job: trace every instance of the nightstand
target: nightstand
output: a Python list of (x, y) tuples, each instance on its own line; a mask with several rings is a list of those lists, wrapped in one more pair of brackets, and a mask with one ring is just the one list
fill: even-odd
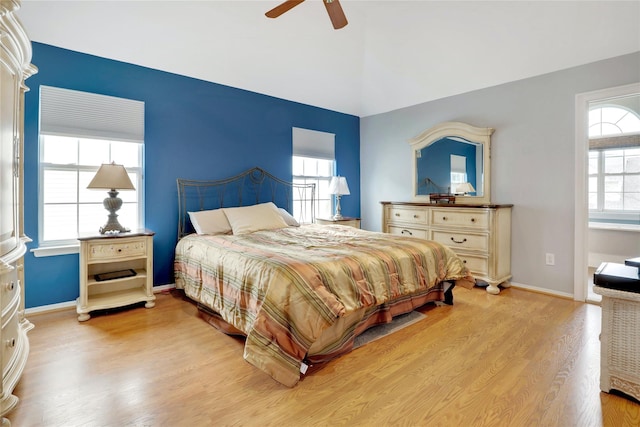
[(149, 230), (143, 229), (130, 232), (114, 234), (79, 236), (80, 246), (80, 295), (77, 301), (78, 322), (90, 319), (90, 311), (121, 307), (144, 301), (146, 309), (154, 307), (156, 298), (153, 292), (153, 237), (155, 233)]
[(355, 228), (360, 228), (360, 218), (348, 217), (344, 217), (339, 220), (335, 220), (331, 218), (316, 218), (316, 223), (322, 225), (330, 225), (334, 224), (354, 227)]

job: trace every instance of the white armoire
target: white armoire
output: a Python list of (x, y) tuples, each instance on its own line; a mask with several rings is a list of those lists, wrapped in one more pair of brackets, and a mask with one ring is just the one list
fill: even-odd
[(0, 413), (3, 425), (7, 425), (9, 421), (3, 417), (18, 404), (18, 399), (13, 392), (23, 372), (29, 351), (27, 332), (34, 327), (24, 316), (24, 273), (23, 260), (29, 238), (24, 234), (23, 219), (23, 138), (24, 94), (27, 89), (24, 83), (29, 76), (36, 72), (36, 68), (30, 64), (32, 51), (30, 42), (15, 13), (20, 6), (19, 0), (0, 0), (0, 215), (0, 296), (1, 316), (0, 355), (2, 370)]

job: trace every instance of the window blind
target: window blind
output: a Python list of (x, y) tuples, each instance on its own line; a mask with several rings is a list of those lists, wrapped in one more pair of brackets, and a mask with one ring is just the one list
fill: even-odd
[(335, 160), (335, 134), (307, 129), (292, 127), (293, 155), (296, 156), (309, 157), (328, 160)]
[(631, 148), (640, 146), (640, 134), (632, 134), (630, 135), (623, 135), (606, 137), (596, 138), (589, 139), (589, 149), (614, 149)]
[(122, 98), (47, 86), (40, 86), (40, 132), (44, 134), (81, 137), (94, 139), (98, 138), (143, 143), (144, 139), (144, 102)]

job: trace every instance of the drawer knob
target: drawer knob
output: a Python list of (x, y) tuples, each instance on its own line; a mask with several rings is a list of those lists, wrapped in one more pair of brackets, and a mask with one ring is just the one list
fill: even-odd
[(445, 217), (444, 215), (442, 218), (443, 221), (446, 221), (447, 219), (446, 215)]
[(456, 238), (452, 237), (451, 236), (451, 240), (455, 243), (461, 244), (466, 242), (467, 240), (466, 238), (462, 238), (464, 239), (460, 241), (454, 239)]
[(399, 213), (395, 213), (395, 216), (398, 217), (401, 215)]
[(12, 281), (6, 284), (6, 289), (9, 291), (13, 291), (15, 288), (15, 283)]
[(16, 339), (14, 338), (10, 338), (12, 339), (6, 340), (6, 346), (10, 348), (11, 348), (15, 347), (16, 343)]
[(418, 217), (419, 219), (419, 215), (415, 214), (414, 213), (413, 218), (417, 219)]
[(405, 235), (404, 234), (412, 235), (411, 236), (413, 235), (411, 231), (404, 229), (403, 229), (401, 233), (401, 234)]
[(471, 218), (471, 221), (472, 223), (475, 222), (475, 218)]

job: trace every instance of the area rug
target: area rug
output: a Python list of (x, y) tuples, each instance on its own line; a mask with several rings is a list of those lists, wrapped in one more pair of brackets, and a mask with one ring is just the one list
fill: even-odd
[(393, 319), (392, 322), (371, 327), (354, 339), (354, 349), (384, 337), (419, 321), (426, 318), (426, 314), (417, 311), (414, 311), (398, 316)]

